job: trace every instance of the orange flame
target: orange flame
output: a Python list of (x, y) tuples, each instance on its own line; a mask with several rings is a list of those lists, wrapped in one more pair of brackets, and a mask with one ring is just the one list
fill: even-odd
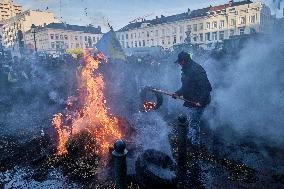
[(56, 114), (55, 114), (53, 118), (52, 123), (55, 128), (57, 132), (59, 141), (58, 142), (57, 150), (59, 155), (62, 155), (67, 153), (67, 151), (65, 147), (65, 143), (66, 143), (68, 139), (68, 135), (70, 135), (64, 130), (63, 130), (61, 126), (62, 126), (62, 114), (60, 113)]
[[(80, 87), (79, 88), (80, 97), (79, 97), (82, 101), (82, 107), (78, 110), (75, 111), (77, 112), (76, 116), (72, 116), (72, 122), (71, 129), (74, 134), (78, 133), (83, 130), (89, 131), (96, 139), (99, 145), (100, 145), (98, 154), (99, 153), (103, 155), (108, 152), (109, 148), (115, 140), (120, 139), (122, 135), (118, 127), (118, 118), (109, 116), (106, 105), (106, 101), (104, 95), (104, 91), (105, 85), (102, 74), (95, 75), (94, 71), (98, 69), (100, 61), (104, 58), (103, 54), (99, 54), (94, 58), (87, 50), (84, 54), (85, 62), (85, 66), (81, 69), (80, 73), (79, 82)], [(67, 136), (66, 133), (67, 130), (63, 125), (61, 118), (62, 118), (62, 114), (56, 114), (53, 120), (53, 124), (56, 129), (58, 133), (59, 142), (58, 147), (58, 154), (61, 155), (67, 153), (65, 146), (66, 143), (71, 134), (70, 131)], [(72, 105), (72, 102), (68, 102), (68, 105)], [(65, 116), (70, 119), (70, 115)]]

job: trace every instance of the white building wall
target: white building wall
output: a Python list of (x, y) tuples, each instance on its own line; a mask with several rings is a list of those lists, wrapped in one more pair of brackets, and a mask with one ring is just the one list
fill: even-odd
[(17, 34), (19, 30), (21, 30), (23, 34), (27, 31), (31, 29), (32, 24), (34, 24), (37, 26), (42, 26), (46, 24), (54, 23), (58, 22), (58, 19), (56, 19), (53, 13), (37, 10), (29, 10), (24, 12), (23, 12), (7, 20), (3, 21), (3, 42), (5, 47), (8, 48), (12, 48), (13, 50), (17, 50), (18, 46), (17, 42)]
[[(84, 32), (68, 30), (56, 29), (47, 28), (42, 30), (41, 30), (36, 33), (36, 42), (38, 51), (45, 51), (53, 54), (54, 53), (58, 53), (61, 51), (78, 49), (80, 48), (84, 49), (90, 47), (94, 47), (96, 43), (100, 40), (103, 34), (84, 33)], [(28, 32), (26, 33), (25, 38), (25, 43), (28, 48), (34, 49), (34, 39), (33, 35), (35, 34)], [(89, 46), (89, 42), (88, 40), (89, 36), (91, 39), (91, 46)]]
[(210, 46), (212, 43), (221, 42), (225, 39), (229, 39), (229, 37), (236, 35), (249, 34), (255, 32), (267, 32), (269, 29), (272, 22), (271, 10), (263, 3), (258, 2), (254, 3), (225, 8), (225, 9), (212, 12), (206, 16), (195, 18), (188, 20), (183, 20), (176, 22), (153, 25), (143, 23), (141, 27), (129, 31), (117, 32), (117, 36), (121, 44), (124, 48), (131, 47), (143, 47), (160, 46), (166, 49), (171, 47), (176, 44), (184, 43), (185, 38), (187, 37), (186, 32), (190, 30), (191, 36), (190, 34), (191, 43), (206, 47)]
[(22, 6), (14, 3), (13, 1), (9, 0), (0, 0), (0, 21), (5, 20), (17, 15), (18, 14), (22, 12)]

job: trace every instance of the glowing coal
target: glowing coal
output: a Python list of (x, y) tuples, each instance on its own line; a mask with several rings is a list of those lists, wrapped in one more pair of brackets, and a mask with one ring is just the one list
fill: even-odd
[(144, 105), (144, 111), (147, 112), (156, 108), (156, 103), (154, 102), (145, 102)]

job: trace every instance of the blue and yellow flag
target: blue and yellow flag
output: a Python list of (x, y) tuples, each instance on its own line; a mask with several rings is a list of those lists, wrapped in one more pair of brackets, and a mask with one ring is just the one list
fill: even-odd
[(101, 52), (108, 58), (116, 60), (126, 60), (125, 55), (119, 41), (118, 40), (114, 31), (112, 30), (110, 30), (110, 31), (103, 35), (103, 36), (100, 40), (96, 45), (96, 48)]

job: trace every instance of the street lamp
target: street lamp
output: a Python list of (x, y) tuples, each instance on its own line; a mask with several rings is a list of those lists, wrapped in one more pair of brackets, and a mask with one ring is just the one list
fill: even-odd
[(37, 50), (36, 39), (36, 27), (33, 23), (31, 27), (31, 32), (33, 35), (34, 43), (35, 51), (37, 54)]
[(4, 50), (2, 44), (2, 39), (3, 39), (1, 35), (0, 36), (0, 45), (1, 55), (4, 60)]
[(191, 29), (189, 29), (185, 32), (186, 34), (185, 42), (187, 43), (191, 43)]

